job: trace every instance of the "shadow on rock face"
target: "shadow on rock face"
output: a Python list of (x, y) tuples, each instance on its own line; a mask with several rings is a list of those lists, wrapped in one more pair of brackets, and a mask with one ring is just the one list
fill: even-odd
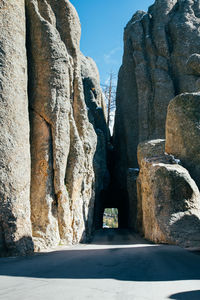
[(186, 247), (198, 247), (200, 244), (200, 220), (194, 215), (186, 215), (182, 217), (182, 218), (178, 220), (172, 225), (170, 229), (174, 236), (175, 240), (177, 240), (177, 243), (182, 244)]
[(25, 236), (23, 237), (15, 243), (15, 248), (12, 252), (12, 255), (20, 255), (24, 256), (28, 254), (31, 255), (34, 251), (34, 246), (33, 242), (32, 237), (28, 236)]
[(34, 250), (34, 246), (32, 238), (29, 236), (25, 236), (23, 237), (17, 241), (16, 242), (12, 241), (13, 242), (7, 245), (4, 245), (4, 249), (3, 247), (0, 252), (0, 257), (11, 256), (22, 256), (29, 255), (33, 254)]
[(193, 300), (199, 300), (200, 298), (200, 290), (194, 290), (196, 291), (191, 291), (180, 293), (175, 294), (170, 296), (169, 299), (184, 300), (192, 299)]

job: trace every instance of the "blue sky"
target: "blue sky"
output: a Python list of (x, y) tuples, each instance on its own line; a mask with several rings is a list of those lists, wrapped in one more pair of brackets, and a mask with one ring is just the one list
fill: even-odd
[(101, 83), (105, 83), (109, 76), (109, 72), (113, 71), (117, 75), (122, 60), (123, 50), (123, 31), (125, 26), (136, 11), (141, 10), (147, 11), (148, 7), (153, 4), (154, 0), (70, 0), (78, 12), (82, 27), (81, 50), (84, 54), (84, 55), (92, 57), (95, 61), (98, 67), (100, 73)]

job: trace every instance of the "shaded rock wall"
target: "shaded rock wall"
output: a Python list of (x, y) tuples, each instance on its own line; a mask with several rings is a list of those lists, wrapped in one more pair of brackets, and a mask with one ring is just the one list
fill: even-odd
[[(0, 139), (1, 149), (1, 171), (0, 190), (1, 194), (0, 215), (0, 241), (1, 253), (5, 252), (25, 254), (33, 250), (33, 242), (36, 250), (57, 245), (75, 243), (89, 239), (94, 228), (94, 208), (101, 201), (100, 197), (101, 191), (108, 185), (109, 177), (107, 167), (107, 143), (110, 138), (105, 119), (105, 106), (101, 92), (98, 71), (94, 62), (81, 54), (79, 46), (81, 30), (78, 16), (73, 6), (66, 0), (43, 0), (11, 1), (6, 0), (5, 7), (0, 7), (1, 33), (0, 39), (1, 67), (1, 76), (0, 80), (2, 105), (1, 111), (2, 119), (2, 127)], [(19, 240), (29, 238), (27, 242), (20, 246)], [(25, 34), (25, 20), (26, 22), (26, 37)]]
[[(130, 202), (128, 198), (130, 186), (137, 184), (134, 178), (129, 176), (130, 171), (138, 167), (137, 156), (137, 146), (142, 141), (160, 138), (165, 138), (165, 127), (167, 108), (170, 101), (177, 95), (184, 92), (195, 92), (199, 90), (199, 52), (200, 38), (199, 29), (200, 25), (199, 18), (199, 2), (192, 0), (188, 1), (174, 0), (156, 0), (154, 5), (149, 8), (148, 13), (139, 10), (132, 18), (127, 25), (124, 32), (124, 51), (123, 62), (119, 72), (117, 94), (117, 105), (114, 132), (115, 160), (115, 176), (116, 188), (120, 188), (124, 204), (129, 206), (129, 211), (137, 209), (135, 197), (137, 197), (132, 195), (132, 202), (135, 207), (130, 207)], [(130, 221), (131, 217), (127, 214), (126, 219)], [(134, 227), (129, 221), (128, 226)]]
[[(95, 193), (94, 222), (94, 226), (96, 229), (102, 228), (103, 222), (103, 213), (104, 207), (103, 205), (104, 191), (109, 189), (110, 175), (108, 169), (109, 157), (107, 157), (109, 153), (109, 138), (110, 134), (107, 125), (105, 121), (106, 109), (103, 96), (100, 87), (100, 81), (97, 69), (94, 63), (91, 58), (85, 57), (82, 56), (82, 60), (81, 71), (83, 83), (85, 99), (87, 107), (89, 121), (93, 124), (97, 138), (97, 142), (96, 149), (93, 159), (93, 165), (95, 176), (95, 187), (94, 185)], [(92, 228), (90, 223), (88, 228)]]

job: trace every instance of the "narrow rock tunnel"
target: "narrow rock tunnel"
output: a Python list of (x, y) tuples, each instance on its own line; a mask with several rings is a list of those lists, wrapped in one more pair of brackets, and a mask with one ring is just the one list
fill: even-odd
[[(95, 208), (94, 219), (95, 229), (97, 230), (103, 228), (103, 218), (104, 212), (106, 208), (117, 208), (118, 212), (118, 229), (125, 228), (131, 228), (131, 225), (129, 221), (130, 217), (129, 216), (129, 210), (128, 195), (126, 190), (122, 190), (116, 184), (116, 178), (115, 174), (116, 170), (115, 171), (116, 159), (115, 150), (112, 144), (112, 138), (111, 136), (108, 143), (107, 152), (107, 163), (109, 174), (109, 182), (106, 189), (105, 189), (100, 192), (100, 196), (95, 203)], [(136, 217), (136, 211), (135, 214)]]
[[(65, 28), (58, 22), (52, 27), (45, 6), (40, 1), (32, 2), (27, 1), (26, 8), (26, 47), (28, 67), (28, 92), (31, 152), (31, 185), (30, 189), (31, 217), (32, 228), (35, 245), (42, 247), (55, 245), (61, 237), (62, 243), (76, 243), (82, 241), (87, 242), (91, 237), (94, 231), (103, 227), (103, 215), (105, 208), (118, 208), (118, 228), (125, 228), (129, 227), (128, 218), (127, 194), (115, 187), (115, 179), (113, 175), (115, 162), (115, 153), (106, 120), (106, 115), (104, 99), (100, 86), (98, 71), (96, 66), (92, 59), (83, 56), (78, 48), (77, 36), (74, 36), (73, 29)], [(54, 0), (51, 4), (51, 14), (55, 15), (56, 19), (60, 20), (62, 13), (62, 6), (66, 6), (64, 2), (58, 6)], [(71, 5), (67, 4), (67, 9), (74, 20), (78, 22), (76, 14)], [(67, 24), (71, 26), (69, 18), (65, 16)], [(43, 219), (39, 217), (38, 210), (43, 214)], [(48, 23), (44, 27), (43, 20)], [(51, 38), (53, 34), (56, 41)]]
[[(69, 1), (62, 0), (56, 1), (27, 0), (20, 1), (16, 11), (15, 1), (8, 5), (8, 1), (3, 1), (0, 13), (1, 34), (0, 69), (2, 75), (0, 79), (1, 124), (0, 139), (0, 255), (5, 252), (9, 255), (23, 255), (60, 245), (70, 245), (91, 240), (94, 231), (103, 227), (103, 216), (106, 208), (116, 208), (118, 212), (118, 227), (138, 231), (148, 239), (157, 243), (169, 243), (190, 246), (198, 245), (200, 228), (199, 179), (200, 170), (199, 143), (200, 104), (199, 87), (200, 63), (199, 46), (200, 42), (199, 25), (199, 8), (196, 1), (157, 1), (149, 8), (148, 13), (138, 11), (127, 25), (124, 32), (124, 53), (122, 65), (119, 71), (116, 101), (116, 113), (113, 137), (111, 139), (106, 120), (106, 106), (100, 84), (99, 72), (95, 63), (92, 59), (83, 55), (80, 50), (81, 25), (76, 11)], [(187, 42), (183, 43), (183, 34)], [(191, 23), (184, 20), (191, 19)]]

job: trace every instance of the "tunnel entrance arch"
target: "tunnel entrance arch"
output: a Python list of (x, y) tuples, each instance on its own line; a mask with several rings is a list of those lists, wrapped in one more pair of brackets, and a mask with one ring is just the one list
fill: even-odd
[(117, 213), (117, 222), (118, 224), (116, 228), (129, 228), (128, 217), (129, 208), (128, 206), (127, 195), (124, 191), (118, 190), (114, 188), (111, 188), (107, 190), (102, 190), (99, 196), (98, 201), (95, 202), (94, 223), (94, 227), (96, 231), (97, 230), (103, 228), (104, 219), (104, 215), (105, 209), (115, 209)]

